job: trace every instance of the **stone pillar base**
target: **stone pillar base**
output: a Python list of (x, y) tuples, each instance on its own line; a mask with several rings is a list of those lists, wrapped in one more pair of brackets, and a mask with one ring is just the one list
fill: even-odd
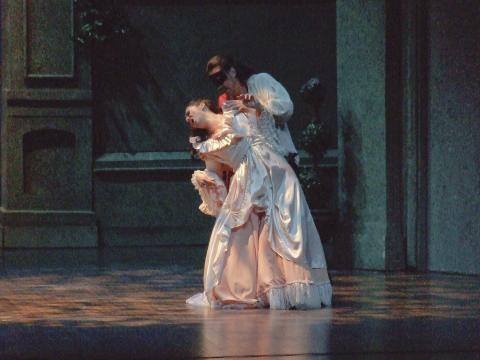
[(8, 210), (0, 208), (1, 223), (0, 227), (1, 231), (1, 240), (2, 248), (6, 249), (11, 248), (45, 248), (58, 247), (62, 248), (69, 247), (98, 247), (98, 232), (94, 213), (87, 211), (36, 211)]

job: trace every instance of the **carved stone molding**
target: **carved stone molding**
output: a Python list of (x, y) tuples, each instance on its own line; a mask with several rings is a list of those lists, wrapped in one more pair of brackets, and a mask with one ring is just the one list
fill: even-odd
[(76, 75), (75, 66), (75, 44), (73, 40), (74, 28), (74, 12), (73, 1), (37, 0), (24, 0), (23, 4), (24, 18), (24, 47), (25, 77), (27, 81), (46, 80), (74, 80)]

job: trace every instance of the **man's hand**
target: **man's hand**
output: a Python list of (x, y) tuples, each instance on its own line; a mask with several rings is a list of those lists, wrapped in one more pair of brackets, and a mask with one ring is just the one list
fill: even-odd
[(255, 99), (253, 95), (248, 93), (244, 93), (246, 94), (242, 94), (236, 97), (237, 100), (241, 100), (245, 102), (255, 101)]
[(262, 110), (261, 109), (261, 106), (259, 102), (255, 99), (254, 95), (247, 93), (243, 94), (242, 94), (237, 97), (237, 100), (242, 100), (245, 105), (245, 106), (256, 109), (258, 111)]
[(249, 108), (242, 100), (227, 100), (224, 104), (223, 109), (226, 111), (233, 111), (244, 112), (248, 112)]

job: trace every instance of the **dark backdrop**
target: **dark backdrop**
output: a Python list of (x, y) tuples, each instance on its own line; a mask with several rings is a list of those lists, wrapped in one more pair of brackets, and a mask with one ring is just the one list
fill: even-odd
[(103, 94), (97, 91), (95, 96), (110, 104), (111, 111), (97, 112), (97, 125), (96, 153), (160, 151), (186, 151), (188, 147), (188, 130), (183, 121), (184, 106), (191, 99), (201, 97), (215, 97), (214, 89), (204, 74), (205, 63), (215, 53), (228, 53), (240, 59), (257, 70), (270, 73), (284, 85), (291, 95), (295, 106), (295, 114), (291, 120), (290, 127), (297, 146), (300, 132), (311, 116), (310, 111), (299, 96), (300, 86), (312, 76), (318, 76), (327, 89), (327, 96), (322, 113), (332, 126), (331, 147), (336, 147), (336, 100), (335, 1), (301, 2), (277, 4), (273, 2), (248, 2), (225, 4), (217, 2), (181, 2), (169, 3), (137, 1), (123, 2), (124, 9), (131, 25), (140, 34), (138, 43), (129, 52), (135, 52), (139, 59), (134, 66), (129, 66), (110, 84), (118, 88)]

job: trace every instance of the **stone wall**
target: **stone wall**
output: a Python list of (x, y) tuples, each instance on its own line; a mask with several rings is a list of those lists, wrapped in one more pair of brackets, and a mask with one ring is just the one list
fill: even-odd
[(339, 148), (344, 148), (341, 157), (342, 217), (342, 241), (338, 243), (337, 253), (343, 257), (343, 265), (358, 268), (385, 269), (385, 242), (387, 229), (386, 208), (387, 199), (386, 186), (387, 177), (386, 170), (386, 128), (385, 19), (385, 5), (383, 1), (364, 1), (338, 0), (337, 5), (337, 80), (339, 135), (340, 139)]
[(454, 2), (441, 0), (429, 2), (429, 100), (428, 104), (429, 120), (429, 162), (428, 173), (429, 185), (428, 214), (429, 229), (427, 246), (428, 250), (428, 269), (438, 271), (449, 271), (480, 274), (480, 181), (480, 94), (479, 90), (480, 78), (480, 31), (478, 25), (480, 21), (480, 7), (478, 1), (463, 0)]
[(1, 2), (1, 76), (2, 80), (1, 107), (1, 201), (0, 214), (2, 248), (93, 246), (97, 246), (97, 230), (93, 207), (92, 170), (92, 125), (90, 64), (81, 53), (72, 40), (75, 20), (73, 1), (19, 1), (7, 0)]

